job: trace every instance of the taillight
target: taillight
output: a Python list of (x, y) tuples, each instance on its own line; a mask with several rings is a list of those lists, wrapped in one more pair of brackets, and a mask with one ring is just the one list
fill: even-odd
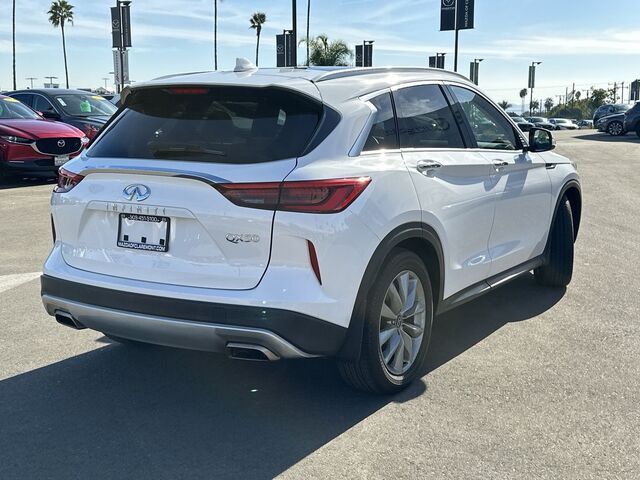
[(69, 191), (77, 185), (85, 177), (72, 172), (68, 171), (61, 167), (58, 171), (58, 180), (57, 185), (54, 189), (54, 193), (64, 193)]
[(371, 177), (350, 178), (304, 181), (255, 183), (219, 184), (215, 187), (230, 201), (239, 206), (252, 208), (309, 213), (336, 213), (344, 210), (361, 194), (371, 181)]

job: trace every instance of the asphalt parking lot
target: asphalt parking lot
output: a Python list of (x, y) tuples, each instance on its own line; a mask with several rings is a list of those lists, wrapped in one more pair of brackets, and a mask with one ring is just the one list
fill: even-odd
[(583, 184), (584, 206), (573, 281), (566, 291), (538, 287), (529, 275), (481, 299), (441, 316), (435, 326), (427, 375), (399, 396), (382, 398), (355, 393), (343, 385), (330, 361), (319, 360), (269, 364), (233, 361), (209, 354), (156, 347), (133, 348), (111, 343), (99, 333), (63, 328), (44, 312), (40, 301), (38, 276), (51, 244), (48, 207), (51, 184), (26, 180), (0, 190), (0, 479), (54, 478), (77, 479), (274, 478), (511, 478), (637, 479), (640, 471), (640, 275), (640, 139), (634, 135), (618, 138), (585, 130), (557, 133), (558, 152), (577, 160)]

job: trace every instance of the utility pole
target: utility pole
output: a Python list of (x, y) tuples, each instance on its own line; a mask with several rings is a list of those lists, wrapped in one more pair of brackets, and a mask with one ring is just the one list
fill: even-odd
[(107, 89), (107, 81), (110, 79), (107, 77), (102, 77), (102, 79), (104, 82), (104, 87), (106, 91)]
[(625, 84), (624, 80), (621, 84), (621, 103), (625, 104), (624, 97), (624, 82)]
[(25, 77), (27, 78), (25, 79), (30, 81), (30, 88), (33, 89), (33, 81), (37, 79), (37, 77)]
[(560, 95), (555, 95), (558, 99), (558, 105), (562, 105), (562, 97), (564, 96)]

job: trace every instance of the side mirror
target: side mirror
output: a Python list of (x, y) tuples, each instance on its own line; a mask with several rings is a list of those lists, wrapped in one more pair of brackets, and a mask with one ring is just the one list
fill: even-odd
[(543, 152), (552, 150), (556, 147), (556, 143), (552, 133), (548, 130), (540, 128), (532, 128), (529, 132), (529, 146), (528, 151), (535, 152)]
[(44, 118), (54, 120), (60, 120), (61, 117), (57, 112), (53, 111), (45, 111), (40, 114), (44, 117)]

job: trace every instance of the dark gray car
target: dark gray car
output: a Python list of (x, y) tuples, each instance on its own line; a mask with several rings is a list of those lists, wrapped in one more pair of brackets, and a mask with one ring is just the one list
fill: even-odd
[(628, 132), (635, 132), (640, 138), (640, 102), (637, 102), (633, 107), (624, 114), (624, 129)]
[(611, 115), (600, 118), (596, 126), (597, 130), (601, 132), (605, 132), (613, 136), (618, 136), (626, 134), (627, 132), (624, 127), (624, 113), (619, 113), (617, 114)]

